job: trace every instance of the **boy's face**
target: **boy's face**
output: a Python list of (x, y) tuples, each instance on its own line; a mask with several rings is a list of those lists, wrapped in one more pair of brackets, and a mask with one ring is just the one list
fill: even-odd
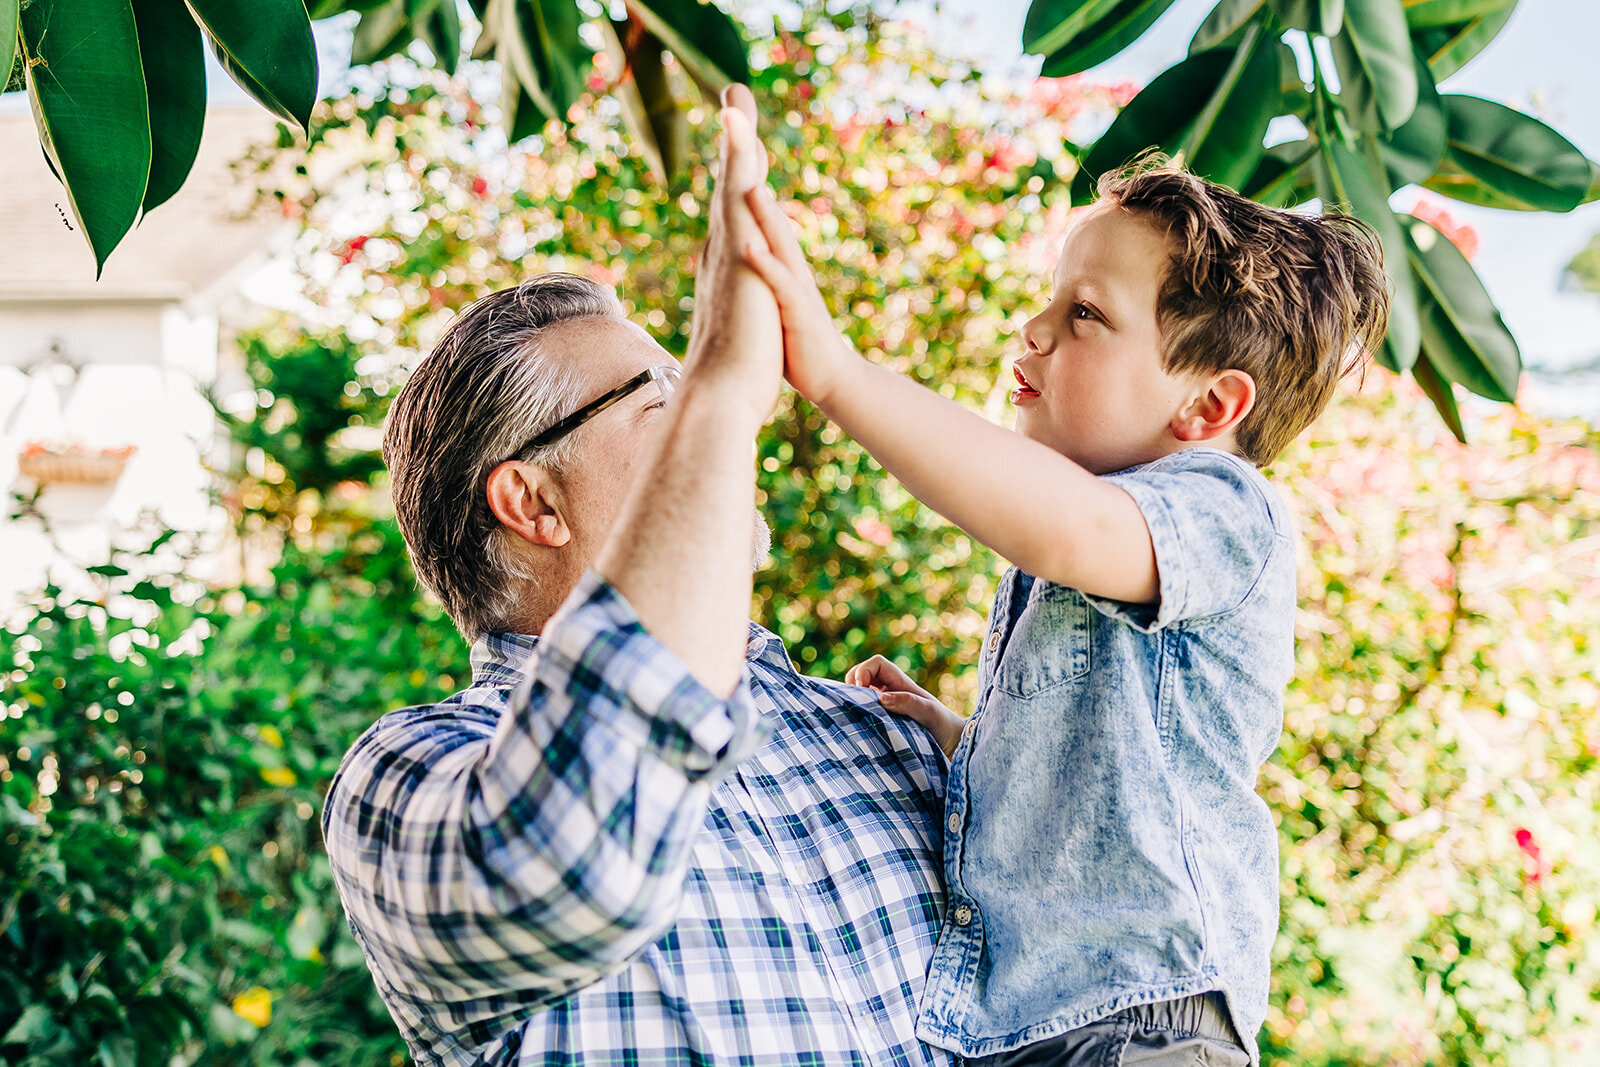
[(1099, 205), (1082, 215), (1069, 231), (1056, 268), (1051, 303), (1023, 327), (1026, 350), (1013, 366), (1019, 385), (1010, 395), (1017, 409), (1017, 431), (1052, 448), (1099, 475), (1156, 459), (1180, 447), (1169, 426), (1199, 381), (1194, 375), (1172, 376), (1162, 366), (1156, 311), (1158, 292), (1171, 260), (1165, 237), (1145, 220), (1115, 205)]

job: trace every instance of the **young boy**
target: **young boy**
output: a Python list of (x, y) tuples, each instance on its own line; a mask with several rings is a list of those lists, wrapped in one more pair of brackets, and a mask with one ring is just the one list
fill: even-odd
[(797, 389), (837, 421), (922, 500), (1013, 563), (999, 586), (980, 663), (981, 694), (971, 719), (960, 718), (880, 656), (852, 668), (846, 681), (878, 689), (883, 707), (921, 722), (951, 756), (946, 805), (947, 916), (921, 1002), (918, 1037), (985, 1065), (1252, 1064), (1268, 998), (1270, 949), (1276, 932), (1278, 869), (1274, 822), (1253, 787), (1281, 732), (1283, 689), (1291, 675), (1296, 588), (1290, 526), (1283, 504), (1258, 471), (1323, 410), (1340, 379), (1382, 340), (1389, 310), (1381, 249), (1369, 228), (1346, 216), (1311, 217), (1269, 209), (1155, 159), (1101, 180), (1098, 202), (1074, 222), (1061, 251), (1049, 306), (1026, 324), (1014, 371), (1015, 434), (857, 356), (834, 330), (784, 214), (763, 188), (749, 199), (768, 242), (747, 247), (746, 260), (777, 294), (785, 330), (786, 373)]

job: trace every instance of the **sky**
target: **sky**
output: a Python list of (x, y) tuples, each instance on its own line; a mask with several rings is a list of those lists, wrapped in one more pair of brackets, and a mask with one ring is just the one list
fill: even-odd
[[(1561, 288), (1562, 268), (1600, 229), (1600, 201), (1564, 215), (1494, 211), (1443, 199), (1450, 214), (1476, 228), (1482, 241), (1474, 264), (1520, 345), (1526, 364), (1559, 367), (1600, 358), (1600, 296)], [(1600, 160), (1600, 68), (1594, 43), (1600, 40), (1600, 4), (1592, 0), (1523, 0), (1504, 30), (1484, 52), (1442, 85), (1442, 91), (1475, 94), (1527, 111), (1552, 125), (1589, 156)], [(928, 27), (938, 43), (951, 52), (972, 58), (984, 73), (1008, 77), (1033, 76), (1041, 60), (1022, 55), (1019, 40), (1029, 0), (939, 0), (907, 0), (892, 9)], [(1180, 0), (1132, 47), (1087, 74), (1094, 80), (1147, 82), (1186, 53), (1187, 42), (1216, 0)], [(317, 24), (325, 89), (338, 80), (348, 60), (348, 33), (338, 19)], [(1530, 399), (1542, 406), (1600, 417), (1600, 378), (1579, 395), (1571, 388), (1535, 390)], [(248, 99), (212, 62), (210, 81), (214, 103), (234, 103)], [(0, 109), (26, 108), (22, 93), (0, 99)], [(1407, 208), (1415, 194), (1400, 193), (1395, 206)], [(754, 0), (760, 7), (781, 8), (774, 0)]]

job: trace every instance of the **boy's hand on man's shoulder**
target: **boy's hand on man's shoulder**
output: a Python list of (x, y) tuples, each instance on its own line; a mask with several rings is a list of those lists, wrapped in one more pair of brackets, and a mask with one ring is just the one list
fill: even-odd
[(879, 702), (886, 710), (911, 719), (926, 729), (948, 757), (952, 756), (960, 740), (966, 720), (945, 706), (930, 693), (915, 683), (897, 665), (880, 655), (876, 655), (852, 668), (845, 674), (847, 684), (870, 688), (878, 693)]

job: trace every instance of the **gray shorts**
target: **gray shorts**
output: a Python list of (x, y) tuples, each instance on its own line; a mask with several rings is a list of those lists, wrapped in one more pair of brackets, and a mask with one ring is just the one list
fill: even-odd
[(1250, 1060), (1231, 1023), (1221, 995), (1215, 992), (1128, 1008), (1061, 1035), (1008, 1052), (961, 1061), (964, 1067), (1248, 1067)]

